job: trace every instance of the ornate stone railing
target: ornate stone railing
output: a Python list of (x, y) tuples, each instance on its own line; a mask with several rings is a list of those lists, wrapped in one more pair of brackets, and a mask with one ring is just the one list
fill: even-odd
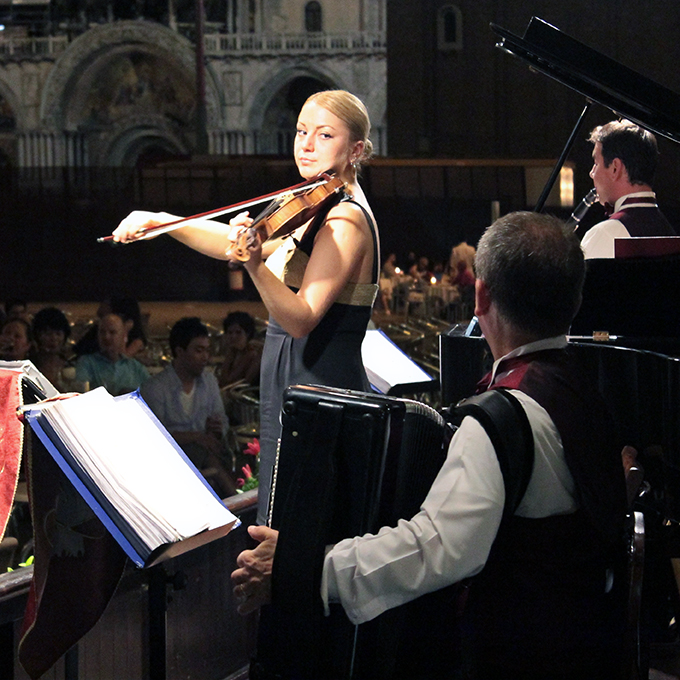
[(5, 59), (14, 59), (37, 58), (56, 59), (60, 54), (66, 50), (69, 40), (66, 35), (56, 35), (58, 36), (32, 37), (0, 36), (0, 60)]
[[(211, 31), (204, 36), (205, 54), (210, 57), (237, 56), (268, 56), (321, 54), (332, 55), (349, 54), (363, 56), (386, 53), (386, 32), (354, 32), (338, 34), (313, 33), (303, 34), (225, 34)], [(0, 35), (0, 60), (35, 58), (55, 58), (65, 51), (69, 43), (69, 36), (61, 35), (41, 37), (26, 37), (6, 36)], [(179, 32), (191, 39), (195, 29), (193, 25), (181, 24), (177, 26)]]
[(266, 56), (315, 54), (333, 54), (374, 55), (386, 52), (386, 37), (384, 32), (352, 32), (354, 33), (331, 34), (320, 33), (296, 34), (224, 34), (214, 33), (205, 35), (205, 51), (207, 56), (239, 56), (243, 55)]

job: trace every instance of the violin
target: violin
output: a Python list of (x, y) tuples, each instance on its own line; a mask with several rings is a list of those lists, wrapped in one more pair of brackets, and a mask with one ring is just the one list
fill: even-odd
[[(166, 223), (141, 229), (129, 243), (147, 239), (182, 227), (191, 220), (200, 219), (211, 219), (273, 199), (264, 211), (256, 217), (252, 225), (243, 231), (235, 245), (227, 250), (228, 257), (243, 262), (249, 259), (248, 243), (253, 243), (256, 233), (262, 241), (287, 235), (310, 219), (325, 206), (332, 207), (348, 194), (344, 181), (328, 173), (322, 173), (316, 177), (283, 190), (206, 212), (182, 218)], [(116, 244), (112, 235), (96, 239), (99, 243), (108, 242)]]
[(340, 202), (347, 193), (345, 183), (337, 177), (325, 173), (319, 176), (324, 181), (297, 195), (285, 192), (269, 204), (261, 214), (256, 217), (251, 225), (240, 233), (233, 245), (226, 250), (227, 259), (244, 262), (250, 259), (248, 245), (253, 243), (258, 235), (263, 243), (270, 239), (276, 239), (287, 235), (312, 218), (324, 207), (330, 208)]

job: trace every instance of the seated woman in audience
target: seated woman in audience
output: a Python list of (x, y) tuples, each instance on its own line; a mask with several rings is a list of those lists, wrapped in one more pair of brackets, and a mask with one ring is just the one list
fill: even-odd
[(69, 321), (62, 311), (54, 307), (47, 307), (40, 310), (35, 316), (33, 320), (32, 330), (35, 341), (35, 346), (30, 355), (31, 360), (40, 371), (60, 392), (64, 386), (62, 372), (65, 367), (69, 365), (66, 344), (71, 332)]
[(224, 339), (225, 339), (224, 360), (218, 372), (218, 379), (220, 387), (241, 381), (251, 384), (258, 384), (262, 354), (262, 343), (254, 339), (255, 331), (255, 323), (253, 317), (246, 312), (237, 311), (229, 314), (223, 321)]
[(15, 318), (11, 318), (4, 323), (0, 337), (0, 359), (8, 361), (20, 361), (28, 359), (32, 343), (32, 337), (30, 325), (28, 321), (20, 316)]

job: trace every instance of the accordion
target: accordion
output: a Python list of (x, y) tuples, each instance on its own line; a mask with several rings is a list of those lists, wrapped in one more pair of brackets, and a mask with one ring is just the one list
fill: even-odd
[[(416, 646), (432, 658), (432, 638), (419, 641), (418, 634), (427, 631), (424, 613), (419, 621), (418, 607), (422, 598), (380, 615), (375, 620), (356, 626), (349, 621), (340, 605), (331, 605), (331, 616), (325, 617), (319, 589), (326, 546), (345, 538), (377, 531), (383, 526), (395, 526), (399, 519), (416, 515), (446, 456), (450, 430), (439, 412), (419, 402), (388, 396), (314, 386), (292, 386), (285, 391), (282, 412), (282, 435), (273, 480), (268, 523), (280, 532), (272, 578), (272, 604), (261, 611), (257, 657), (251, 669), (251, 678), (379, 678), (408, 677), (419, 677), (411, 673), (403, 656)], [(434, 595), (439, 606), (449, 613), (454, 608), (441, 590)], [(427, 619), (434, 622), (431, 605), (427, 609)], [(423, 659), (415, 663), (422, 673)]]

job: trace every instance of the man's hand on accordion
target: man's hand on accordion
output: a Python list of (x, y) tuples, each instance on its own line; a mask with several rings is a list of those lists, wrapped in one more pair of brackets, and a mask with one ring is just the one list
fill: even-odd
[(233, 593), (239, 604), (236, 610), (243, 615), (247, 614), (270, 602), (271, 596), (271, 573), (279, 532), (268, 527), (264, 526), (253, 525), (248, 528), (249, 535), (260, 544), (255, 549), (242, 551), (237, 559), (238, 568), (232, 573), (231, 577), (234, 584)]

